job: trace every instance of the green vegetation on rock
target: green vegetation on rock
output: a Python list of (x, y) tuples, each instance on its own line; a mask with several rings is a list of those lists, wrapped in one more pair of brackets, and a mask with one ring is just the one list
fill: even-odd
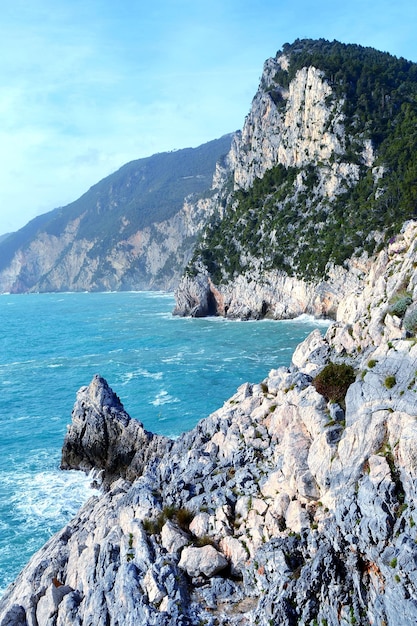
[(317, 391), (327, 399), (332, 402), (343, 403), (349, 386), (355, 381), (355, 375), (353, 367), (344, 363), (338, 364), (331, 362), (313, 379), (313, 384)]
[[(217, 283), (225, 283), (255, 267), (261, 270), (278, 269), (307, 280), (316, 280), (325, 277), (328, 261), (340, 266), (352, 256), (375, 252), (400, 231), (403, 222), (416, 217), (417, 207), (417, 64), (372, 49), (322, 40), (297, 40), (293, 45), (285, 44), (282, 51), (289, 59), (288, 70), (281, 69), (275, 76), (276, 92), (273, 86), (265, 87), (281, 115), (287, 102), (280, 95), (289, 85), (301, 68), (313, 66), (321, 71), (333, 92), (325, 99), (330, 111), (336, 101), (340, 102), (344, 118), (344, 152), (333, 152), (326, 162), (312, 160), (300, 168), (277, 165), (255, 180), (249, 189), (235, 191), (222, 216), (212, 220), (202, 237), (189, 267), (191, 273), (202, 263)], [(341, 179), (337, 192), (330, 197), (321, 190), (323, 181), (328, 180), (336, 164), (357, 167), (357, 177)], [(374, 160), (370, 165), (363, 156), (364, 140), (372, 142)]]
[(407, 309), (412, 302), (412, 294), (408, 292), (402, 291), (398, 293), (391, 299), (389, 308), (388, 310), (391, 315), (395, 315), (398, 317), (403, 318), (405, 314)]

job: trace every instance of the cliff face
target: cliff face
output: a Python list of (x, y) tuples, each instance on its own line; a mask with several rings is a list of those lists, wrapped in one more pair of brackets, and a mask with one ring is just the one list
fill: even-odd
[(330, 267), (328, 279), (315, 282), (307, 282), (303, 279), (289, 276), (284, 272), (277, 270), (264, 271), (254, 270), (237, 276), (233, 281), (223, 285), (216, 285), (207, 272), (203, 270), (195, 277), (183, 276), (175, 292), (176, 304), (174, 311), (175, 315), (202, 317), (209, 315), (219, 315), (234, 319), (291, 319), (304, 314), (320, 317), (334, 318), (339, 304), (345, 295), (355, 289), (359, 285), (369, 266), (368, 259), (350, 261), (350, 271), (344, 268), (335, 266)]
[(241, 132), (235, 135), (229, 157), (234, 183), (234, 191), (222, 212), (207, 225), (176, 292), (176, 313), (180, 315), (203, 315), (214, 313), (230, 317), (257, 318), (265, 316), (280, 319), (306, 313), (332, 316), (341, 300), (366, 272), (370, 254), (400, 231), (403, 222), (414, 217), (415, 173), (409, 178), (405, 172), (414, 167), (407, 140), (417, 119), (417, 108), (406, 93), (417, 93), (416, 65), (370, 49), (320, 41), (303, 40), (287, 46), (265, 64), (259, 87)]
[(27, 292), (145, 290), (154, 289), (173, 290), (178, 283), (181, 274), (190, 257), (194, 241), (212, 212), (212, 199), (191, 199), (186, 199), (181, 210), (168, 220), (138, 230), (125, 239), (121, 237), (117, 242), (100, 253), (94, 251), (97, 240), (79, 237), (79, 219), (70, 222), (60, 235), (42, 233), (35, 237), (26, 248), (17, 251), (10, 264), (1, 274), (1, 291), (16, 293)]
[[(261, 384), (244, 384), (224, 406), (173, 442), (155, 439), (134, 424), (104, 381), (97, 377), (79, 393), (63, 455), (63, 466), (91, 468), (92, 450), (100, 444), (99, 459), (123, 459), (120, 478), (106, 483), (104, 492), (90, 500), (71, 523), (35, 555), (0, 602), (0, 625), (60, 626), (65, 625), (214, 624), (359, 625), (411, 626), (417, 622), (416, 508), (417, 504), (417, 415), (415, 397), (417, 390), (417, 271), (415, 266), (417, 223), (409, 222), (398, 237), (370, 263), (367, 277), (340, 301), (335, 321), (324, 337), (316, 330), (296, 349), (290, 367), (273, 370)], [(354, 368), (341, 396), (336, 366)], [(317, 381), (331, 367), (334, 380), (327, 381), (329, 398)], [(76, 459), (72, 453), (75, 441), (79, 453)]]
[[(275, 77), (278, 71), (288, 68), (289, 60), (284, 54), (266, 62), (258, 91), (253, 100), (250, 112), (246, 118), (242, 132), (235, 135), (229, 157), (235, 189), (250, 189), (257, 178), (262, 179), (266, 172), (277, 165), (297, 168), (300, 172), (291, 191), (292, 199), (306, 192), (302, 169), (320, 162), (319, 176), (314, 189), (309, 192), (312, 198), (320, 197), (320, 202), (329, 202), (348, 187), (352, 186), (359, 180), (359, 165), (347, 162), (344, 158), (346, 150), (346, 133), (342, 98), (336, 98), (322, 71), (314, 67), (306, 67), (299, 70), (287, 89), (276, 84)], [(257, 258), (246, 253), (244, 268), (236, 272), (232, 280), (222, 280), (219, 285), (205, 266), (197, 265), (200, 278), (194, 279), (185, 274), (176, 291), (176, 314), (202, 316), (213, 313), (233, 318), (261, 318), (267, 316), (276, 319), (286, 319), (305, 313), (321, 316), (333, 315), (348, 286), (354, 278), (354, 274), (330, 263), (327, 269), (327, 280), (306, 280), (279, 269), (265, 269), (264, 256)], [(371, 142), (363, 140), (358, 152), (370, 168), (373, 164), (374, 156)], [(267, 244), (274, 245), (269, 232)], [(211, 307), (207, 308), (206, 302), (212, 302)], [(186, 302), (193, 302), (190, 308)]]
[(193, 149), (186, 149), (171, 153), (164, 153), (128, 164), (93, 187), (76, 202), (39, 217), (25, 227), (0, 242), (0, 292), (18, 292), (137, 290), (158, 289), (173, 290), (190, 258), (196, 239), (220, 198), (228, 175), (228, 163), (226, 158), (231, 142), (230, 135)]
[[(287, 88), (280, 86), (275, 79), (277, 72), (287, 69), (289, 65), (289, 58), (283, 54), (266, 61), (258, 90), (253, 100), (250, 112), (246, 118), (241, 134), (237, 135), (232, 145), (231, 157), (234, 171), (234, 180), (237, 187), (247, 189), (252, 185), (256, 177), (261, 178), (267, 170), (279, 163), (287, 167), (300, 167), (319, 162), (327, 165), (331, 155), (344, 155), (346, 146), (345, 116), (342, 112), (344, 100), (333, 97), (333, 90), (322, 71), (312, 66), (300, 69)], [(342, 177), (357, 180), (359, 172), (359, 167), (343, 161), (332, 168), (331, 177), (327, 182), (329, 196), (340, 186)], [(369, 148), (368, 159), (372, 165), (372, 146), (363, 141), (362, 152)], [(328, 172), (323, 172), (327, 178)]]

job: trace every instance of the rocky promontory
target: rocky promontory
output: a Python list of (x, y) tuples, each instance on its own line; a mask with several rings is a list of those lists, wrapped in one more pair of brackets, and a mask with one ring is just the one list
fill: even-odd
[(120, 478), (131, 479), (140, 476), (151, 458), (164, 454), (170, 447), (169, 439), (146, 431), (140, 422), (129, 417), (119, 399), (113, 392), (103, 378), (96, 375), (88, 387), (84, 387), (79, 390), (72, 414), (72, 423), (68, 428), (63, 445), (61, 469), (74, 469), (89, 472), (93, 470), (99, 473), (102, 486), (109, 486), (113, 480)]
[(265, 62), (259, 86), (240, 132), (234, 135), (228, 159), (230, 171), (225, 183), (231, 191), (221, 198), (202, 232), (176, 291), (176, 314), (201, 316), (214, 314), (234, 319), (289, 318), (304, 314), (335, 317), (338, 306), (347, 294), (357, 290), (368, 271), (370, 258), (400, 232), (404, 222), (415, 218), (417, 169), (416, 164), (417, 85), (415, 64), (369, 48), (333, 41), (301, 39), (287, 45)]
[(317, 329), (296, 349), (290, 366), (272, 370), (264, 382), (243, 384), (224, 406), (174, 441), (153, 436), (128, 417), (119, 400), (100, 376), (79, 392), (63, 452), (62, 466), (104, 470), (105, 484), (101, 492), (89, 500), (74, 519), (39, 551), (0, 600), (0, 626), (233, 625), (361, 625), (411, 626), (417, 622), (417, 270), (416, 265), (417, 223), (409, 222), (398, 237), (371, 262), (366, 279), (340, 301), (334, 322), (323, 337)]

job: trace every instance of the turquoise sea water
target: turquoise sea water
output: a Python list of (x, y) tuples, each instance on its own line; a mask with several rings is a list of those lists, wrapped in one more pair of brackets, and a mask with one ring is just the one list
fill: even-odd
[(73, 515), (91, 492), (89, 479), (78, 472), (61, 472), (59, 468), (61, 447), (77, 390), (90, 382), (94, 374), (98, 373), (107, 379), (131, 416), (140, 420), (148, 430), (173, 436), (191, 428), (202, 418), (221, 406), (244, 381), (260, 382), (272, 368), (289, 364), (294, 347), (320, 324), (307, 318), (282, 322), (238, 322), (215, 318), (199, 319), (177, 318), (170, 315), (175, 301), (170, 293), (134, 293), (1, 295), (0, 303), (0, 594), (39, 547)]

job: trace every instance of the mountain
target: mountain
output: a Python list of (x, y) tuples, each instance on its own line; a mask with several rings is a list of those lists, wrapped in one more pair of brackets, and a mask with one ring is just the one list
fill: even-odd
[(35, 218), (20, 230), (0, 240), (0, 292), (154, 289), (173, 288), (190, 256), (196, 236), (210, 213), (211, 203), (222, 175), (222, 164), (230, 148), (231, 134), (198, 147), (158, 154), (129, 163), (94, 186), (75, 202)]
[(304, 312), (332, 315), (343, 292), (350, 268), (360, 276), (366, 270), (366, 258), (399, 232), (404, 221), (417, 216), (417, 64), (368, 48), (323, 40), (298, 40), (292, 44), (285, 44), (275, 57), (266, 61), (259, 87), (242, 130), (234, 139), (230, 156), (234, 188), (226, 206), (213, 214), (196, 249), (177, 293), (177, 313), (200, 315), (214, 312), (232, 317), (290, 317)]

